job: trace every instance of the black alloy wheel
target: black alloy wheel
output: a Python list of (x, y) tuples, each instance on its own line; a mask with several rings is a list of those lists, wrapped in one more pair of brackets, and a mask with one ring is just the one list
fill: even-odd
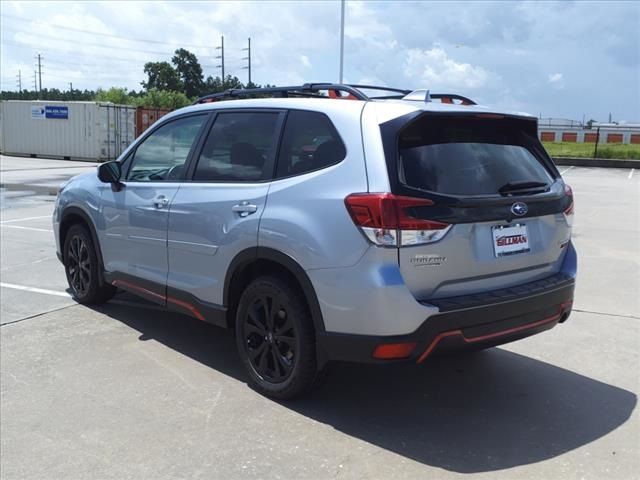
[(88, 304), (98, 304), (106, 302), (113, 297), (116, 292), (116, 288), (101, 281), (100, 275), (102, 274), (97, 252), (90, 234), (86, 227), (80, 224), (75, 224), (70, 227), (64, 239), (63, 254), (66, 275), (68, 283), (74, 297), (79, 303)]
[(82, 298), (86, 296), (92, 279), (89, 251), (88, 247), (83, 236), (76, 234), (70, 239), (66, 253), (67, 264), (69, 283), (74, 292), (77, 297)]
[(298, 288), (290, 281), (277, 276), (263, 276), (254, 280), (246, 287), (239, 300), (235, 318), (236, 340), (240, 355), (249, 376), (249, 384), (261, 393), (279, 399), (289, 399), (307, 392), (321, 380), (322, 376), (317, 367), (315, 335), (312, 319), (304, 297)]
[(259, 376), (273, 383), (280, 383), (287, 379), (291, 373), (296, 359), (296, 335), (295, 328), (285, 307), (278, 299), (268, 294), (263, 294), (255, 299), (249, 307), (245, 316), (243, 325), (244, 339), (250, 363)]

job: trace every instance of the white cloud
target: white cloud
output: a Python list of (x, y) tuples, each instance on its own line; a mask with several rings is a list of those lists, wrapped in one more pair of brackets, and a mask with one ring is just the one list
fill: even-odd
[(550, 74), (548, 75), (548, 79), (550, 83), (557, 83), (562, 81), (563, 77), (562, 73), (553, 73), (555, 74)]
[(452, 88), (476, 89), (486, 86), (489, 80), (496, 75), (479, 66), (475, 66), (468, 63), (458, 62), (448, 56), (444, 49), (437, 47), (426, 50), (416, 48), (408, 50), (404, 64), (404, 73), (406, 77), (426, 88)]
[(564, 84), (563, 75), (562, 73), (554, 73), (548, 75), (548, 81), (551, 86), (556, 89), (560, 89), (564, 88)]
[(301, 64), (306, 68), (311, 68), (311, 63), (309, 59), (306, 55), (301, 55), (300, 58)]

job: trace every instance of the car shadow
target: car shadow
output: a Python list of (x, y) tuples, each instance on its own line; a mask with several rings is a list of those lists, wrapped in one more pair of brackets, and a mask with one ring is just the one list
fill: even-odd
[[(555, 457), (589, 443), (613, 431), (628, 420), (637, 403), (634, 393), (532, 358), (497, 348), (488, 351), (431, 359), (427, 365), (395, 364), (378, 366), (351, 364), (332, 364), (325, 384), (305, 398), (279, 403), (314, 420), (330, 425), (339, 431), (421, 463), (459, 473), (489, 472), (538, 462)], [(127, 305), (126, 296), (118, 296), (117, 300), (95, 309), (140, 332), (140, 341), (153, 339), (196, 361), (242, 381), (247, 379), (237, 356), (233, 334), (191, 318), (157, 309), (145, 310)]]

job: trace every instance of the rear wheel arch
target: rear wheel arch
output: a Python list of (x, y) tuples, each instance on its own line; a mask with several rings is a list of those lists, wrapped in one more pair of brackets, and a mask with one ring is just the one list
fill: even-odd
[(291, 257), (274, 249), (263, 247), (254, 247), (240, 252), (232, 261), (225, 276), (223, 299), (228, 312), (228, 327), (233, 327), (235, 313), (239, 298), (246, 286), (256, 277), (271, 274), (277, 275), (286, 279), (291, 282), (293, 286), (299, 290), (309, 309), (316, 334), (324, 333), (324, 324), (318, 300), (312, 284), (304, 269)]
[[(69, 230), (73, 225), (78, 224), (85, 226), (89, 231), (96, 253), (101, 273), (104, 271), (104, 266), (101, 249), (93, 222), (85, 211), (78, 207), (69, 207), (64, 210), (61, 219), (59, 233), (59, 242), (62, 247), (65, 243), (66, 236)], [(99, 279), (100, 285), (104, 283), (103, 275), (99, 275)], [(64, 259), (65, 252), (63, 250), (62, 254)]]

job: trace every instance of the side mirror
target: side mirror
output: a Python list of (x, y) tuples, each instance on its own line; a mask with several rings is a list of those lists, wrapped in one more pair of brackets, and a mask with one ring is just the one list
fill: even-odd
[(98, 177), (103, 183), (119, 184), (121, 176), (121, 166), (119, 162), (114, 161), (110, 161), (99, 165), (98, 170)]

